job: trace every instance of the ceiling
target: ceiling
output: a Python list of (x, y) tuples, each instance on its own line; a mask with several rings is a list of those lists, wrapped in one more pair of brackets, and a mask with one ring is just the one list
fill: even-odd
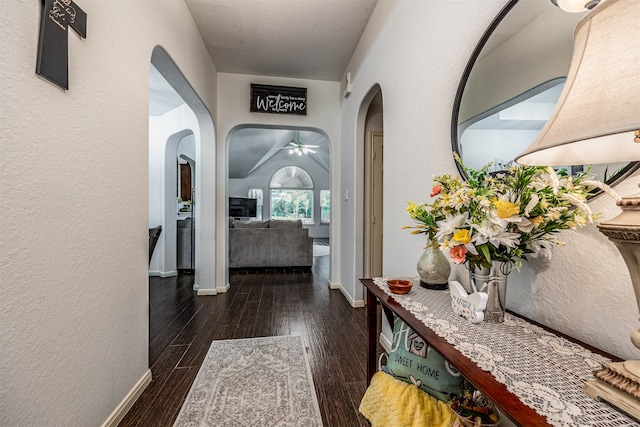
[[(185, 0), (214, 64), (219, 72), (331, 81), (340, 81), (364, 29), (378, 0)], [(229, 141), (229, 178), (243, 178), (273, 156), (289, 156), (287, 149), (280, 149), (299, 137), (293, 129), (247, 128), (234, 132)], [(150, 95), (149, 114), (154, 117), (161, 116), (185, 103), (155, 68), (150, 66)], [(330, 161), (329, 143), (323, 135), (317, 132), (301, 130), (299, 136), (302, 143), (317, 145), (316, 153), (307, 156), (328, 171)]]
[(228, 178), (244, 178), (257, 169), (265, 162), (270, 159), (293, 159), (296, 164), (298, 156), (289, 152), (290, 142), (299, 141), (306, 145), (317, 145), (311, 149), (316, 152), (302, 155), (307, 159), (315, 162), (328, 172), (330, 171), (330, 147), (326, 137), (319, 132), (308, 130), (283, 129), (269, 128), (249, 127), (234, 131), (229, 137), (228, 154)]
[(364, 29), (378, 0), (185, 0), (217, 70), (221, 72), (319, 80), (340, 81)]
[[(217, 70), (221, 72), (317, 80), (340, 81), (377, 1), (372, 0), (185, 0)], [(150, 115), (159, 116), (183, 104), (183, 101), (152, 65), (150, 76)]]

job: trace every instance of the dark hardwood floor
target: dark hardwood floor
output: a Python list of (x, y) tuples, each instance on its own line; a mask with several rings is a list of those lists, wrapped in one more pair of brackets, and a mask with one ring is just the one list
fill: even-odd
[(212, 340), (287, 335), (301, 335), (305, 343), (324, 425), (328, 427), (368, 426), (367, 420), (358, 413), (358, 406), (366, 388), (366, 326), (365, 309), (353, 309), (339, 290), (330, 290), (328, 286), (329, 256), (314, 257), (314, 266), (310, 269), (264, 269), (231, 271), (229, 292), (213, 296), (196, 296), (192, 290), (193, 276), (183, 275), (172, 278), (150, 278), (150, 335), (149, 354), (153, 380), (120, 424), (120, 426), (172, 426), (210, 345)]

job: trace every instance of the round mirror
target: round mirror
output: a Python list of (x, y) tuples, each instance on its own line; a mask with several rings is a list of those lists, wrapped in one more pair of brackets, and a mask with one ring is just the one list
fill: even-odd
[[(467, 167), (478, 169), (492, 161), (491, 172), (499, 172), (514, 164), (514, 158), (533, 141), (550, 116), (564, 87), (565, 77), (569, 69), (573, 50), (573, 32), (577, 22), (585, 15), (564, 12), (549, 0), (510, 0), (487, 29), (473, 52), (464, 72), (456, 94), (452, 118), (452, 147)], [(567, 165), (555, 169), (574, 175), (587, 170), (599, 180), (612, 184), (625, 177), (638, 167), (639, 162), (595, 165)], [(466, 179), (465, 171), (458, 165), (459, 173)]]

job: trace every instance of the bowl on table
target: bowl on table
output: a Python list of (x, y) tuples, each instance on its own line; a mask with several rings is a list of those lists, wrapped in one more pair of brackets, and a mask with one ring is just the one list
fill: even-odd
[(413, 284), (410, 280), (398, 279), (388, 279), (387, 283), (391, 292), (395, 294), (402, 295), (407, 293), (412, 289)]

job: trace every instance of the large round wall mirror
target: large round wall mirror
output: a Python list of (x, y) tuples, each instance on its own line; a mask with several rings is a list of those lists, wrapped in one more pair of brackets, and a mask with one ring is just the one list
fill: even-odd
[[(472, 54), (461, 79), (454, 103), (451, 128), (452, 134), (452, 147), (467, 167), (478, 169), (491, 161), (491, 172), (499, 172), (514, 164), (514, 158), (533, 141), (550, 116), (563, 89), (566, 75), (569, 69), (573, 50), (573, 30), (584, 14), (566, 13), (556, 6), (549, 0), (510, 0), (487, 29)], [(568, 165), (558, 168), (574, 175), (587, 170), (599, 180), (612, 184), (622, 179), (635, 170), (640, 162), (593, 165)], [(459, 173), (466, 179), (465, 171), (458, 165)]]

